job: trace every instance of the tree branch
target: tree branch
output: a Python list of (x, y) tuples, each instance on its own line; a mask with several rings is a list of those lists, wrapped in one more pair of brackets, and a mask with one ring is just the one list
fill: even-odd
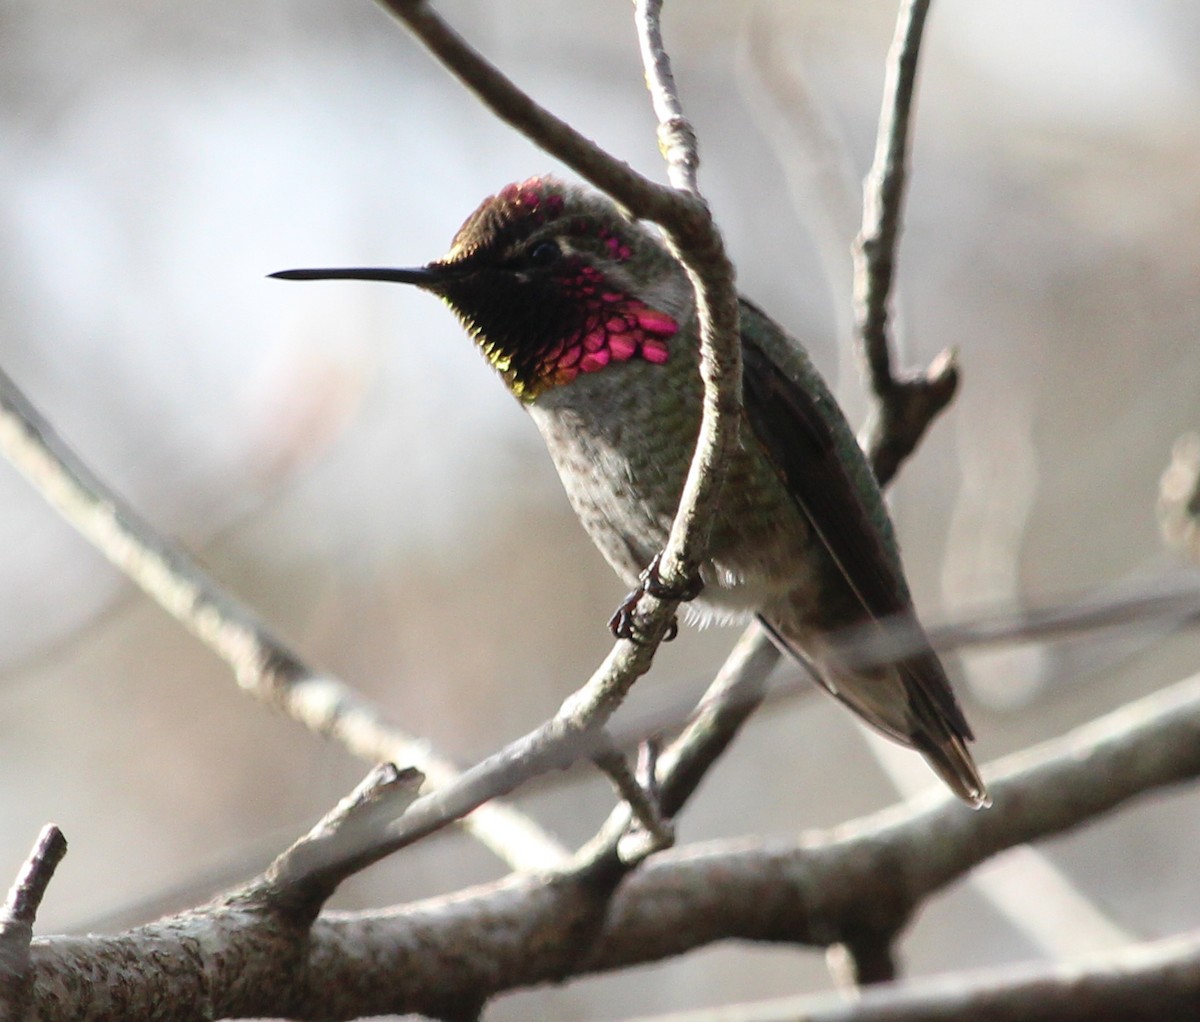
[[(668, 820), (678, 815), (706, 774), (728, 747), (744, 724), (765, 699), (767, 678), (779, 659), (778, 649), (758, 625), (751, 625), (744, 633), (694, 711), (688, 725), (661, 757), (657, 768), (659, 809)], [(582, 870), (596, 868), (600, 862), (619, 855), (619, 842), (631, 821), (628, 806), (617, 806), (597, 835), (575, 856)], [(657, 723), (673, 727), (672, 720), (642, 724), (638, 736), (658, 730)]]
[(902, 0), (893, 43), (887, 59), (885, 85), (873, 165), (864, 183), (863, 226), (854, 248), (854, 297), (857, 338), (875, 400), (861, 439), (881, 486), (889, 481), (917, 444), (932, 420), (947, 406), (957, 389), (958, 371), (954, 351), (942, 351), (925, 372), (898, 377), (893, 371), (888, 312), (894, 276), (895, 252), (901, 227), (912, 106), (919, 51), (929, 0)]
[[(351, 753), (370, 762), (385, 761), (417, 766), (434, 784), (443, 786), (459, 775), (455, 767), (429, 750), (428, 744), (389, 724), (377, 707), (336, 678), (314, 672), (248, 608), (222, 588), (183, 549), (167, 540), (84, 464), (7, 375), (0, 371), (0, 450), (58, 512), (132, 581), (229, 665), (243, 690), (309, 728), (338, 742)], [(539, 869), (565, 860), (565, 850), (531, 820), (509, 807), (494, 803), (463, 823), (465, 827), (513, 868)]]
[[(261, 911), (229, 899), (121, 936), (35, 940), (33, 947), (35, 1017), (89, 1020), (113, 1015), (106, 991), (120, 991), (128, 1017), (166, 1019), (164, 1005), (208, 1003), (231, 1017), (268, 1014), (327, 1019), (416, 1011), (442, 1018), (481, 1004), (497, 992), (668, 958), (718, 940), (737, 939), (823, 946), (897, 933), (923, 900), (1001, 850), (1049, 836), (1087, 822), (1150, 790), (1200, 776), (1200, 674), (995, 766), (987, 771), (1000, 808), (986, 814), (966, 814), (939, 791), (827, 832), (805, 833), (797, 842), (740, 840), (674, 849), (655, 856), (621, 881), (610, 901), (613, 876), (603, 870), (517, 876), (480, 888), (390, 910), (318, 917), (302, 943), (268, 940)], [(163, 985), (175, 982), (192, 997), (203, 974), (207, 1001), (166, 999)]]
[(32, 987), (30, 948), (37, 911), (57, 867), (67, 850), (67, 843), (61, 831), (55, 825), (47, 825), (42, 831), (12, 886), (0, 913), (0, 1017), (16, 1020), (23, 1018), (28, 1005)]
[(309, 923), (341, 882), (379, 859), (370, 851), (378, 845), (378, 835), (413, 802), (424, 778), (414, 769), (400, 770), (392, 764), (384, 764), (375, 768), (355, 790), (329, 813), (307, 834), (278, 857), (258, 881), (246, 888), (248, 897), (259, 897), (266, 902), (276, 901), (294, 906)]
[(662, 0), (635, 0), (635, 21), (646, 82), (659, 123), (658, 132), (659, 149), (667, 165), (669, 179), (676, 190), (699, 195), (696, 176), (699, 163), (697, 138), (690, 122), (685, 116), (679, 100), (669, 57), (664, 44), (661, 29)]
[(1161, 530), (1168, 545), (1194, 563), (1200, 562), (1200, 435), (1189, 433), (1180, 437), (1173, 446), (1170, 463), (1161, 477), (1159, 493), (1158, 514)]
[(1200, 999), (1200, 932), (1194, 932), (1055, 964), (1029, 963), (929, 977), (867, 990), (850, 1002), (838, 996), (805, 996), (625, 1020), (629, 1022), (885, 1022), (1091, 1022), (1102, 1019), (1119, 1019), (1123, 1022), (1193, 1022)]

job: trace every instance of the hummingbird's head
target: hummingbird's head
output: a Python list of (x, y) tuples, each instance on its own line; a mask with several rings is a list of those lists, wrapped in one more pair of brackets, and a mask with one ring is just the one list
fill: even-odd
[(291, 279), (354, 278), (412, 283), (444, 298), (519, 400), (531, 401), (549, 388), (569, 383), (578, 376), (639, 359), (657, 365), (668, 360), (670, 343), (691, 296), (683, 270), (651, 232), (626, 216), (605, 197), (543, 177), (509, 185), (483, 202), (463, 223), (444, 257), (418, 269), (295, 270), (271, 275)]

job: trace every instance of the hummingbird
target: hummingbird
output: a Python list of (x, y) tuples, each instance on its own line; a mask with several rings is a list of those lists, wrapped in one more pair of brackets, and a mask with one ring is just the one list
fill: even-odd
[[(744, 407), (739, 443), (728, 463), (706, 554), (695, 585), (669, 593), (657, 575), (657, 556), (666, 544), (695, 445), (703, 403), (695, 293), (684, 268), (653, 230), (598, 193), (548, 177), (533, 177), (489, 196), (462, 224), (445, 256), (418, 268), (289, 269), (270, 276), (291, 280), (356, 279), (412, 284), (443, 299), (540, 430), (573, 509), (612, 569), (634, 590), (610, 623), (616, 633), (631, 637), (631, 611), (642, 592), (691, 600), (687, 609), (698, 624), (758, 618), (776, 644), (808, 670), (820, 685), (876, 730), (919, 753), (957, 796), (977, 809), (991, 802), (966, 743), (974, 738), (939, 660), (917, 624), (892, 525), (872, 471), (841, 410), (802, 346), (749, 300), (739, 298)], [(918, 636), (917, 648), (884, 665), (864, 666), (847, 657), (838, 633), (877, 628), (899, 618)]]

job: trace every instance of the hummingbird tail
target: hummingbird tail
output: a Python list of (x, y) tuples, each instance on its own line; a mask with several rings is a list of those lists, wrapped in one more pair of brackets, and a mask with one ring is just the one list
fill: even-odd
[(849, 667), (815, 636), (808, 636), (803, 645), (782, 634), (778, 626), (759, 617), (778, 646), (810, 670), (819, 684), (875, 730), (920, 753), (956, 796), (975, 809), (991, 806), (991, 799), (966, 744), (973, 737), (936, 655), (930, 650), (882, 669), (856, 670)]
[(921, 754), (934, 771), (960, 799), (974, 809), (987, 808), (993, 803), (963, 738), (943, 728), (936, 734), (931, 734), (929, 730), (920, 730), (914, 733), (909, 744)]

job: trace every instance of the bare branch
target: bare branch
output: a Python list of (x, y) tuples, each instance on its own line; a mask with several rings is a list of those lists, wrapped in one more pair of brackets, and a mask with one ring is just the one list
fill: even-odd
[(1030, 963), (928, 977), (869, 990), (849, 1003), (841, 997), (807, 996), (625, 1020), (629, 1022), (889, 1022), (1083, 1022), (1117, 1018), (1124, 1022), (1192, 1022), (1200, 999), (1200, 932), (1194, 932), (1056, 964)]
[(864, 183), (863, 227), (854, 248), (855, 280), (854, 291), (857, 334), (875, 404), (864, 430), (863, 443), (881, 486), (891, 479), (904, 459), (912, 452), (928, 425), (953, 398), (959, 378), (954, 351), (943, 351), (925, 372), (900, 377), (893, 371), (888, 312), (894, 276), (895, 254), (901, 224), (909, 144), (908, 138), (919, 51), (929, 0), (902, 0), (892, 47), (888, 55), (884, 93), (873, 165)]
[(55, 825), (47, 825), (43, 829), (11, 888), (0, 912), (0, 1017), (17, 1020), (24, 1017), (31, 991), (31, 959), (30, 948), (37, 911), (57, 867), (67, 850), (67, 843), (61, 831)]
[(664, 817), (658, 801), (656, 784), (648, 779), (644, 781), (630, 768), (624, 756), (609, 742), (605, 748), (593, 756), (593, 761), (609, 777), (629, 812), (635, 827), (631, 832), (628, 827), (619, 848), (620, 860), (628, 866), (636, 865), (649, 854), (671, 846), (675, 839), (674, 830), (669, 820)]
[[(241, 688), (262, 702), (280, 709), (312, 730), (336, 740), (355, 755), (371, 762), (387, 761), (416, 766), (435, 784), (444, 785), (458, 775), (453, 766), (430, 751), (427, 744), (385, 721), (379, 709), (336, 678), (314, 672), (251, 611), (222, 588), (181, 547), (168, 541), (84, 464), (7, 375), (0, 371), (0, 449), (55, 509), (117, 567), (231, 667)], [(463, 824), (513, 868), (544, 868), (565, 859), (565, 851), (535, 824), (509, 807), (493, 804)]]
[(441, 19), (424, 0), (379, 0), (382, 6), (390, 10), (469, 91), (493, 114), (627, 208), (634, 216), (667, 226), (666, 221), (700, 211), (703, 206), (672, 188), (652, 182), (600, 148), (571, 125), (546, 110), (485, 59)]
[(697, 788), (707, 770), (724, 751), (765, 697), (767, 678), (781, 657), (778, 650), (763, 630), (756, 624), (747, 629), (698, 705), (688, 726), (663, 756), (660, 771), (660, 798), (664, 811), (671, 815), (677, 814)]
[(661, 29), (662, 0), (635, 0), (635, 19), (646, 82), (659, 123), (658, 132), (659, 149), (667, 165), (669, 180), (677, 190), (699, 195), (696, 177), (699, 162), (697, 138), (690, 122), (685, 116), (677, 93), (669, 56), (664, 45)]
[(1158, 506), (1160, 526), (1167, 543), (1194, 562), (1200, 562), (1200, 435), (1189, 433), (1179, 438), (1173, 446), (1170, 462), (1161, 479)]
[(259, 892), (265, 901), (282, 901), (297, 907), (312, 919), (342, 881), (377, 860), (369, 851), (379, 844), (378, 835), (415, 800), (423, 778), (415, 769), (400, 770), (390, 763), (375, 768), (354, 791), (328, 814), (307, 834), (278, 857), (249, 891)]
[(862, 667), (885, 665), (901, 659), (929, 645), (941, 652), (1007, 644), (1046, 641), (1083, 632), (1150, 625), (1179, 627), (1200, 621), (1200, 588), (1195, 577), (1166, 575), (1131, 592), (1105, 593), (1062, 604), (968, 617), (932, 626), (923, 632), (902, 616), (888, 620), (872, 632), (862, 629), (847, 629), (834, 639), (846, 661)]
[(0, 914), (1, 939), (10, 932), (8, 927), (12, 925), (32, 927), (39, 907), (56, 869), (67, 851), (67, 842), (58, 827), (51, 824), (43, 828), (31, 852), (9, 892)]
[[(659, 812), (669, 820), (677, 815), (697, 788), (705, 775), (729, 746), (743, 725), (761, 704), (766, 695), (766, 680), (779, 658), (778, 650), (758, 625), (751, 625), (744, 633), (692, 714), (690, 723), (661, 757), (655, 769)], [(620, 841), (628, 828), (631, 817), (628, 806), (618, 806), (593, 839), (575, 856), (582, 870), (594, 868), (604, 859), (620, 858)], [(639, 738), (674, 725), (677, 718), (674, 711), (661, 719), (639, 721), (636, 732)]]
[(1200, 776), (1200, 675), (996, 765), (987, 772), (1000, 809), (986, 814), (965, 813), (940, 791), (824, 833), (807, 833), (794, 842), (741, 840), (666, 850), (631, 874), (600, 861), (594, 869), (544, 876), (518, 875), (485, 887), (390, 910), (321, 917), (301, 936), (276, 933), (245, 900), (228, 900), (116, 937), (64, 938), (33, 943), (35, 1017), (110, 1018), (102, 990), (120, 990), (130, 1006), (125, 1017), (163, 1018), (163, 984), (177, 982), (220, 1016), (267, 1014), (330, 1019), (372, 1014), (420, 1012), (441, 1018), (481, 1004), (500, 991), (663, 959), (718, 940), (737, 939), (826, 946), (895, 934), (926, 898), (1001, 850), (1056, 834), (1096, 818), (1144, 792)]

